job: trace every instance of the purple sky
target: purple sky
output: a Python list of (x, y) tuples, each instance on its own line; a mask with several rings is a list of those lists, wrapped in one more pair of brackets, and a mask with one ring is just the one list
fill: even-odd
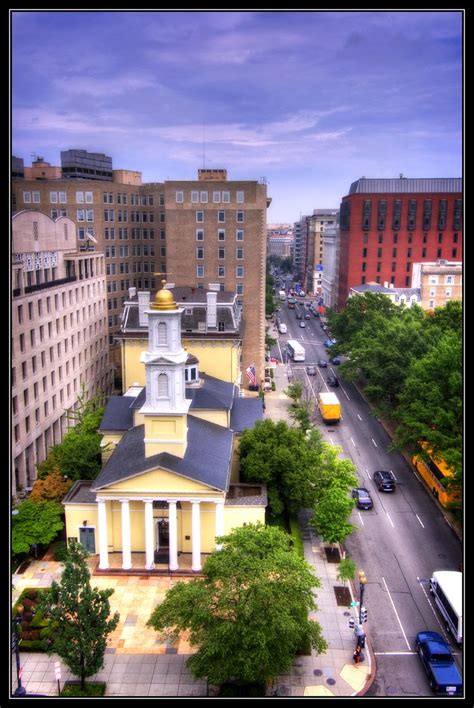
[(125, 12), (12, 11), (12, 153), (30, 166), (33, 154), (59, 166), (61, 149), (78, 148), (109, 154), (115, 168), (142, 171), (144, 182), (195, 178), (204, 161), (207, 168), (227, 168), (229, 179), (267, 179), (273, 201), (267, 215), (268, 222), (292, 222), (315, 208), (338, 207), (352, 182), (360, 177), (462, 177), (462, 35), (463, 15), (461, 11), (401, 12), (376, 11), (366, 12)]

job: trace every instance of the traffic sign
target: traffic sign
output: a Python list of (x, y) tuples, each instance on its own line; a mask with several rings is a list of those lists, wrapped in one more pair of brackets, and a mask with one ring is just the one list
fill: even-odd
[(355, 607), (359, 606), (360, 602), (358, 601), (352, 601), (350, 604), (351, 607)]

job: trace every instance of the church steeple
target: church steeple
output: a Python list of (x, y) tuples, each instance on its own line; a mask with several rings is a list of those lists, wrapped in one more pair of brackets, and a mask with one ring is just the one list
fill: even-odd
[(148, 350), (141, 355), (141, 360), (146, 366), (146, 400), (139, 412), (145, 416), (145, 457), (164, 452), (183, 457), (187, 447), (187, 414), (191, 402), (185, 398), (185, 365), (187, 354), (181, 344), (181, 311), (174, 301), (172, 293), (163, 287), (156, 295), (154, 301), (146, 311), (149, 331)]

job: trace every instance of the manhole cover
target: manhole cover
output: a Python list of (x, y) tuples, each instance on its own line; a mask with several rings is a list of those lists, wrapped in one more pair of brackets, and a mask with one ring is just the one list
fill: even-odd
[(347, 611), (342, 614), (345, 616), (350, 616), (351, 613)]
[(323, 672), (319, 669), (315, 669), (313, 672), (314, 675), (317, 676), (321, 676)]
[(335, 685), (336, 681), (336, 680), (332, 678), (328, 678), (326, 682), (327, 684), (333, 686), (331, 685)]

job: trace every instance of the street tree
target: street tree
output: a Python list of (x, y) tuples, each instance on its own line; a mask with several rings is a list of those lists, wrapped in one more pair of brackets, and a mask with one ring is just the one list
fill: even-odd
[(356, 567), (356, 562), (347, 556), (345, 556), (340, 561), (338, 570), (337, 579), (342, 581), (344, 585), (348, 580), (352, 580), (354, 578)]
[(29, 498), (31, 500), (52, 500), (60, 503), (67, 493), (74, 482), (64, 475), (62, 475), (60, 470), (56, 466), (45, 478), (35, 480)]
[(103, 667), (108, 635), (116, 628), (119, 621), (118, 611), (111, 618), (109, 598), (113, 593), (113, 589), (100, 590), (90, 586), (90, 573), (86, 560), (88, 553), (82, 545), (75, 541), (71, 541), (68, 547), (60, 582), (53, 581), (50, 590), (40, 602), (41, 610), (49, 616), (55, 628), (47, 649), (48, 654), (58, 654), (73, 674), (80, 678), (82, 691), (84, 690), (86, 678), (96, 673)]
[(183, 631), (190, 632), (189, 641), (198, 651), (188, 659), (188, 666), (195, 677), (206, 677), (213, 685), (231, 681), (264, 683), (289, 670), (295, 654), (307, 642), (319, 653), (325, 653), (327, 646), (318, 623), (308, 618), (308, 612), (316, 609), (313, 590), (321, 585), (308, 564), (293, 549), (291, 537), (276, 527), (267, 527), (261, 524), (249, 524), (217, 539), (223, 548), (209, 555), (203, 569), (204, 577), (187, 582), (179, 582), (169, 590), (163, 602), (155, 608), (147, 624), (172, 639)]
[(62, 506), (57, 501), (28, 499), (22, 502), (17, 508), (18, 513), (12, 516), (12, 530), (11, 534), (12, 550), (15, 555), (28, 554), (32, 545), (48, 545), (64, 527)]
[(316, 531), (323, 541), (331, 544), (342, 543), (349, 534), (354, 530), (354, 526), (348, 521), (348, 519), (354, 507), (354, 500), (347, 495), (347, 491), (341, 487), (335, 485), (328, 488), (315, 507), (313, 516), (310, 520), (309, 523)]
[(340, 457), (342, 450), (341, 446), (323, 444), (317, 467), (315, 471), (314, 479), (316, 487), (316, 501), (319, 502), (323, 497), (327, 490), (332, 487), (337, 487), (346, 492), (358, 484), (358, 479), (356, 473), (356, 467), (350, 459)]

